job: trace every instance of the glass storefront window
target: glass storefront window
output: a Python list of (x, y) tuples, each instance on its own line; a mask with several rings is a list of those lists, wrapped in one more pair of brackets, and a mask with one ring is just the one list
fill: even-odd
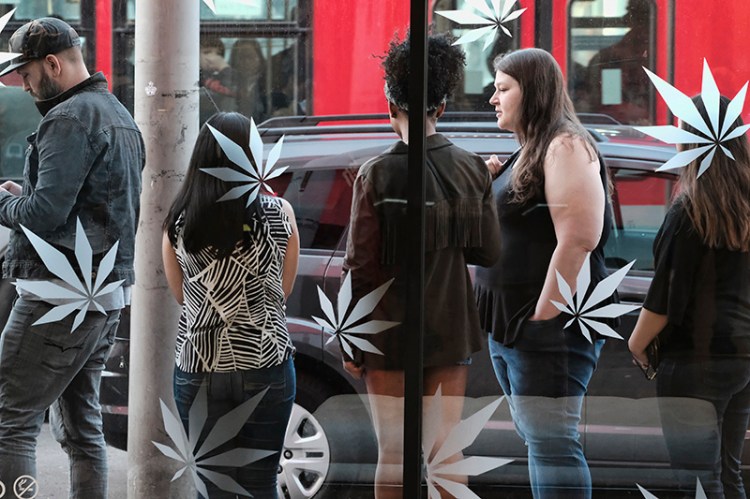
[(655, 8), (653, 0), (573, 0), (569, 7), (569, 52), (568, 70), (569, 91), (579, 112), (598, 113), (605, 114), (624, 124), (648, 124), (654, 121), (654, 98), (650, 83), (641, 67), (655, 68)]
[[(201, 19), (205, 21), (213, 21), (218, 20), (231, 22), (268, 20), (279, 21), (296, 21), (298, 17), (298, 9), (297, 0), (225, 0), (215, 2), (216, 13), (212, 12), (208, 6), (202, 3), (201, 8)], [(127, 13), (129, 20), (133, 20), (135, 16), (135, 0), (128, 0)]]
[[(750, 338), (747, 296), (732, 294), (732, 287), (746, 286), (749, 269), (740, 252), (721, 248), (710, 260), (691, 260), (690, 272), (671, 271), (661, 286), (674, 282), (689, 295), (667, 304), (662, 346), (666, 361), (651, 382), (634, 365), (628, 345), (645, 302), (664, 265), (712, 254), (710, 249), (663, 251), (681, 238), (694, 235), (687, 215), (674, 235), (662, 236), (676, 202), (717, 180), (710, 169), (689, 186), (684, 168), (662, 169), (679, 151), (636, 127), (689, 121), (700, 137), (719, 127), (726, 140), (706, 136), (680, 151), (722, 167), (730, 180), (708, 203), (706, 212), (744, 224), (748, 208), (733, 211), (722, 204), (733, 188), (746, 182), (747, 158), (735, 153), (742, 136), (727, 138), (724, 116), (750, 118), (741, 88), (750, 77), (750, 60), (746, 56), (750, 30), (750, 3), (730, 0), (696, 14), (695, 6), (675, 0), (427, 0), (432, 33), (448, 33), (457, 38), (485, 26), (475, 18), (464, 24), (436, 14), (440, 10), (488, 11), (528, 9), (484, 49), (484, 39), (459, 46), (467, 59), (455, 92), (428, 139), (426, 251), (429, 305), (424, 311), (430, 329), (450, 332), (442, 337), (430, 332), (424, 344), (424, 412), (403, 410), (408, 351), (414, 328), (406, 324), (408, 287), (416, 272), (404, 248), (421, 235), (407, 216), (414, 189), (409, 183), (407, 153), (417, 139), (403, 141), (410, 118), (396, 84), (384, 92), (384, 54), (409, 31), (409, 2), (401, 0), (215, 0), (215, 14), (201, 1), (196, 45), (200, 46), (199, 123), (218, 112), (236, 111), (255, 120), (262, 145), (252, 144), (242, 171), (227, 163), (224, 180), (232, 190), (265, 164), (287, 169), (267, 181), (273, 196), (285, 199), (294, 210), (301, 249), (296, 285), (290, 296), (273, 295), (295, 348), (296, 395), (278, 469), (280, 496), (309, 499), (372, 496), (374, 488), (401, 482), (403, 453), (415, 457), (421, 450), (400, 446), (406, 416), (424, 419), (424, 482), (434, 491), (441, 486), (457, 497), (469, 497), (464, 486), (481, 497), (532, 497), (541, 475), (570, 479), (559, 460), (541, 472), (529, 463), (529, 449), (542, 442), (565, 445), (587, 461), (594, 498), (640, 497), (637, 483), (661, 498), (694, 496), (697, 477), (712, 497), (719, 496), (721, 478), (704, 458), (721, 453), (719, 415), (732, 375), (743, 393), (750, 393)], [(544, 189), (503, 223), (525, 238), (511, 251), (512, 239), (502, 240), (506, 266), (491, 275), (475, 249), (489, 240), (483, 217), (500, 204), (527, 153), (528, 138), (499, 128), (499, 122), (514, 124), (512, 106), (496, 114), (489, 102), (495, 88), (494, 57), (539, 43), (562, 69), (568, 91), (609, 176), (600, 175), (604, 227), (612, 226), (593, 271), (562, 274), (551, 260), (537, 257), (562, 241), (554, 216), (572, 203), (554, 203), (548, 196), (568, 179), (544, 185), (547, 171), (537, 172)], [(132, 112), (134, 100), (136, 0), (0, 0), (0, 13), (19, 8), (0, 41), (32, 17), (59, 14), (80, 28), (92, 72), (98, 69), (93, 52), (111, 62), (110, 89)], [(100, 384), (105, 436), (111, 446), (124, 449), (133, 416), (133, 380), (139, 373), (126, 311)], [(0, 88), (0, 182), (23, 179), (29, 137), (42, 118), (15, 73)], [(554, 376), (528, 368), (517, 379), (534, 381), (538, 392), (502, 399), (511, 379), (498, 378), (499, 355), (513, 361), (558, 349), (573, 337), (580, 350), (602, 352), (573, 383), (586, 386), (585, 396), (568, 397), (543, 391), (572, 373), (567, 356)], [(744, 400), (730, 437), (742, 463), (724, 495), (741, 479), (750, 481), (750, 447), (736, 445), (747, 441)], [(156, 402), (147, 424), (158, 434), (144, 445), (180, 446), (177, 418), (170, 427)], [(206, 297), (201, 312), (244, 300), (248, 310), (265, 302), (228, 287), (225, 302)], [(462, 183), (455, 173), (470, 175), (483, 192), (471, 199), (437, 197)], [(533, 319), (545, 285), (559, 292), (554, 318)], [(707, 89), (701, 102), (715, 119), (683, 113), (689, 101), (665, 90), (668, 84), (689, 98)], [(17, 288), (0, 280), (0, 327), (11, 308)], [(490, 347), (487, 329), (517, 332), (509, 348)], [(502, 162), (516, 161), (493, 182), (485, 169), (494, 154)], [(227, 275), (265, 275), (258, 260), (231, 268)], [(223, 475), (231, 466), (213, 466), (224, 447), (200, 457), (207, 470)], [(411, 62), (403, 59), (388, 69), (414, 84)], [(212, 292), (223, 277), (207, 271), (193, 280)], [(577, 238), (592, 239), (581, 216), (566, 228)], [(127, 481), (120, 467), (112, 466), (111, 490), (121, 491)], [(146, 176), (154, 184), (184, 175), (179, 168)], [(209, 392), (238, 394), (240, 384), (214, 382)], [(721, 94), (739, 99), (719, 112), (712, 80)], [(158, 367), (174, 368), (174, 344), (169, 344)], [(171, 404), (172, 384), (149, 385)], [(113, 32), (97, 32), (100, 17), (111, 13)], [(0, 227), (0, 261), (3, 257), (11, 231)], [(172, 472), (159, 477), (167, 488), (202, 475), (171, 481)], [(717, 335), (679, 337), (697, 326)], [(526, 236), (538, 227), (553, 227), (536, 239)], [(609, 336), (602, 347), (591, 346), (611, 331), (623, 338)], [(195, 113), (173, 120), (184, 127)], [(649, 79), (644, 67), (666, 82)], [(573, 483), (584, 496), (589, 485)], [(142, 211), (142, 219), (164, 216)], [(173, 300), (158, 302), (163, 313)], [(364, 365), (364, 378), (351, 374)], [(676, 323), (677, 307), (686, 319)]]
[(17, 0), (12, 2), (4, 1), (1, 3), (16, 8), (14, 19), (19, 20), (29, 20), (49, 16), (58, 16), (73, 24), (81, 20), (81, 0)]
[[(306, 114), (310, 113), (311, 103), (309, 99), (311, 39), (305, 26), (309, 18), (299, 18), (297, 2), (288, 0), (268, 2), (264, 1), (243, 0), (234, 2), (215, 2), (217, 11), (215, 15), (202, 3), (200, 124), (217, 111), (237, 111), (252, 117), (259, 123), (271, 117)], [(120, 33), (115, 42), (115, 50), (122, 54), (126, 63), (115, 66), (115, 94), (132, 111), (132, 67), (127, 61), (132, 60), (134, 31), (132, 21), (135, 15), (135, 0), (127, 0), (127, 24), (119, 28)]]
[(259, 123), (273, 116), (305, 114), (304, 81), (302, 73), (305, 67), (300, 67), (298, 41), (292, 38), (217, 38), (210, 36), (202, 36), (201, 44), (201, 123), (212, 114), (221, 111), (237, 111), (252, 117)]

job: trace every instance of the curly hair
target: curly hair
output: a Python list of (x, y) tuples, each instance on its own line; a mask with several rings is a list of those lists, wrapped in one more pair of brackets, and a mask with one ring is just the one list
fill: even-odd
[[(449, 34), (436, 34), (428, 36), (427, 91), (427, 113), (433, 113), (441, 104), (451, 97), (463, 75), (463, 68), (465, 64), (465, 55), (463, 51), (452, 44), (454, 40)], [(386, 83), (386, 96), (388, 100), (404, 111), (408, 111), (408, 96), (410, 69), (409, 58), (410, 52), (409, 33), (402, 42), (395, 38), (391, 41), (389, 49), (383, 60), (382, 66), (385, 72), (384, 78)]]

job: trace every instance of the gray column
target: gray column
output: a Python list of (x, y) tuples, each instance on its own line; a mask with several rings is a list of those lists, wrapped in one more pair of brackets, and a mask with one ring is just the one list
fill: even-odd
[(161, 454), (151, 441), (172, 445), (164, 430), (159, 399), (166, 401), (175, 412), (172, 391), (173, 358), (179, 307), (167, 288), (161, 257), (162, 222), (184, 175), (198, 130), (199, 10), (201, 0), (136, 0), (135, 59), (135, 117), (144, 137), (147, 155), (141, 198), (141, 213), (136, 240), (136, 283), (133, 295), (130, 350), (128, 446), (128, 497), (132, 499), (151, 498), (188, 497), (185, 490), (177, 490), (190, 483), (170, 483), (177, 463)]

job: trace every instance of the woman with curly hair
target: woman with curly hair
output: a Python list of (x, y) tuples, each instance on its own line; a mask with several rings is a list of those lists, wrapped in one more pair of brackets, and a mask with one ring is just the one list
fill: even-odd
[(484, 329), (490, 332), (490, 354), (499, 383), (508, 398), (516, 430), (527, 443), (530, 482), (534, 498), (586, 498), (591, 496), (591, 479), (578, 432), (584, 394), (597, 363), (604, 341), (591, 331), (591, 339), (586, 338), (575, 326), (564, 329), (570, 317), (562, 315), (551, 301), (565, 302), (558, 288), (557, 272), (571, 287), (571, 293), (587, 293), (587, 289), (575, 290), (576, 278), (590, 252), (591, 288), (607, 276), (603, 251), (611, 226), (611, 208), (607, 201), (608, 181), (606, 169), (590, 136), (577, 119), (559, 66), (550, 54), (540, 49), (524, 49), (495, 59), (495, 92), (489, 102), (495, 107), (498, 128), (514, 132), (522, 146), (502, 165), (494, 155), (487, 164), (496, 177), (493, 184), (503, 246), (500, 259), (492, 268), (476, 270), (476, 294)]
[[(708, 498), (746, 498), (740, 466), (750, 415), (750, 148), (746, 134), (721, 144), (725, 152), (717, 150), (706, 170), (698, 176), (704, 156), (699, 156), (680, 173), (680, 193), (671, 206), (657, 235), (654, 246), (655, 273), (637, 323), (628, 343), (634, 358), (643, 367), (649, 367), (645, 347), (658, 335), (664, 340), (657, 382), (660, 416), (671, 462), (681, 488), (693, 492), (697, 474)], [(706, 123), (711, 122), (701, 96), (692, 99)], [(720, 123), (725, 120), (729, 99), (720, 97)], [(683, 121), (682, 127), (696, 136), (702, 133)], [(737, 118), (731, 128), (742, 127), (742, 118)], [(686, 145), (685, 151), (698, 145)]]
[[(472, 354), (482, 348), (482, 336), (467, 264), (492, 265), (499, 253), (499, 231), (492, 201), (491, 180), (482, 158), (457, 147), (436, 131), (436, 125), (460, 79), (466, 58), (460, 49), (451, 45), (452, 39), (444, 35), (430, 35), (428, 42), (428, 82), (426, 128), (426, 239), (425, 272), (424, 394), (433, 396), (439, 388), (443, 397), (442, 424), (436, 434), (437, 448), (452, 427), (460, 421), (469, 362)], [(392, 283), (372, 314), (372, 319), (403, 323), (405, 319), (406, 283), (404, 276), (406, 245), (410, 231), (406, 220), (408, 133), (409, 38), (401, 42), (393, 41), (382, 65), (385, 71), (385, 91), (392, 127), (401, 139), (387, 150), (360, 167), (355, 183), (344, 270), (350, 273), (354, 298), (361, 298), (392, 279)], [(401, 497), (404, 375), (404, 337), (411, 332), (399, 325), (366, 338), (378, 349), (354, 350), (354, 358), (345, 358), (344, 366), (355, 378), (363, 377), (367, 388), (379, 449), (375, 486), (376, 499)], [(425, 413), (429, 412), (429, 397), (425, 402)]]

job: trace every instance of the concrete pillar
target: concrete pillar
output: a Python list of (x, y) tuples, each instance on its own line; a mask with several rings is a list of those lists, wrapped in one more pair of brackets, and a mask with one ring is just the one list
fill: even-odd
[(188, 497), (183, 485), (189, 487), (185, 480), (170, 482), (176, 468), (176, 461), (167, 459), (151, 442), (171, 443), (164, 430), (159, 399), (169, 403), (173, 410), (172, 379), (175, 340), (179, 308), (168, 290), (163, 270), (161, 255), (162, 223), (184, 175), (198, 130), (199, 12), (200, 0), (136, 0), (135, 59), (135, 118), (144, 136), (147, 155), (141, 198), (141, 212), (136, 241), (136, 282), (133, 295), (130, 350), (128, 448), (128, 497), (132, 499), (151, 498)]

